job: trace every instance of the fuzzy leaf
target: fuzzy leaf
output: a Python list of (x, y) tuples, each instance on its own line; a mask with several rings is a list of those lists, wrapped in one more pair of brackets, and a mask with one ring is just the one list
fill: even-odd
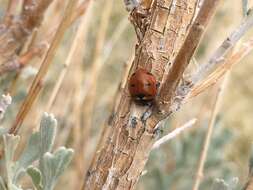
[(63, 172), (69, 164), (72, 158), (73, 154), (73, 150), (71, 149), (66, 149), (65, 147), (61, 147), (57, 149), (54, 154), (52, 154), (48, 152), (44, 155), (42, 160), (41, 161), (41, 169), (43, 177), (43, 189), (48, 190), (52, 190), (54, 187), (58, 178)]
[(31, 167), (28, 167), (27, 172), (29, 176), (30, 176), (33, 182), (33, 183), (37, 190), (42, 190), (42, 186), (41, 181), (42, 180), (41, 177), (42, 179), (41, 173), (39, 169), (33, 166), (29, 166)]
[(7, 175), (8, 187), (12, 186), (13, 182), (12, 181), (14, 175), (13, 168), (14, 165), (13, 160), (14, 154), (17, 146), (19, 142), (20, 138), (21, 137), (17, 136), (6, 134), (7, 135), (3, 135), (4, 143), (5, 158)]
[(17, 180), (21, 177), (21, 175), (27, 168), (30, 165), (35, 161), (39, 159), (44, 153), (51, 150), (54, 142), (56, 130), (56, 125), (57, 123), (53, 115), (50, 115), (46, 113), (45, 112), (41, 120), (40, 128), (39, 132), (36, 132), (32, 134), (21, 156), (15, 165), (15, 175), (13, 181), (16, 185)]
[(32, 134), (22, 154), (16, 163), (15, 166), (14, 172), (15, 174), (13, 181), (16, 184), (17, 181), (23, 172), (25, 172), (25, 171), (29, 165), (31, 165), (34, 161), (39, 159), (40, 151), (40, 136), (39, 132), (37, 132)]
[(4, 141), (5, 157), (6, 161), (13, 161), (14, 154), (17, 146), (19, 142), (20, 138), (19, 136), (9, 135), (11, 134), (7, 134), (3, 136)]
[(22, 167), (26, 168), (30, 165), (36, 160), (39, 158), (39, 154), (40, 152), (39, 150), (40, 136), (39, 132), (37, 132), (32, 134), (24, 150), (18, 161), (18, 162)]
[(43, 156), (46, 152), (50, 152), (53, 146), (55, 138), (56, 132), (57, 121), (52, 114), (44, 113), (44, 114), (41, 120), (40, 127), (40, 157), (42, 158)]

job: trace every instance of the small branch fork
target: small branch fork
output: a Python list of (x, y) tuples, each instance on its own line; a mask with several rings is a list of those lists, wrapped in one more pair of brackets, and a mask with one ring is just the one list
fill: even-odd
[[(156, 77), (159, 82), (163, 81), (157, 103), (153, 110), (150, 113), (149, 107), (139, 106), (131, 102), (127, 90), (127, 86), (123, 89), (120, 103), (116, 115), (113, 120), (111, 133), (101, 150), (97, 150), (98, 152), (95, 160), (90, 167), (84, 183), (83, 189), (134, 189), (154, 143), (155, 129), (158, 123), (170, 114), (167, 110), (171, 109), (174, 96), (184, 71), (190, 60), (204, 32), (207, 25), (215, 11), (218, 4), (219, 0), (205, 0), (200, 9), (195, 20), (193, 20), (195, 10), (198, 1), (168, 1), (158, 0), (153, 2), (148, 10), (142, 9), (142, 4), (138, 7), (134, 8), (131, 15), (139, 41), (136, 47), (136, 52), (130, 73), (131, 74), (136, 67), (143, 67), (151, 71)], [(174, 62), (173, 55), (177, 55)], [(168, 69), (170, 74), (165, 75)], [(181, 48), (178, 53), (179, 46)]]
[(199, 43), (208, 23), (211, 19), (214, 14), (220, 0), (205, 0), (202, 5), (196, 18), (189, 32), (187, 37), (178, 53), (172, 66), (161, 88), (159, 96), (157, 100), (157, 104), (154, 109), (153, 113), (147, 121), (148, 125), (152, 128), (156, 127), (157, 124), (162, 120), (168, 117), (172, 113), (172, 109), (178, 109), (173, 107), (173, 102), (175, 99), (178, 86), (181, 79), (184, 71), (188, 65)]
[(253, 47), (252, 41), (253, 39), (251, 39), (244, 43), (238, 48), (234, 52), (230, 53), (232, 49), (253, 26), (253, 13), (249, 11), (249, 13), (238, 27), (236, 27), (232, 33), (225, 39), (213, 54), (206, 63), (201, 64), (197, 71), (190, 76), (187, 84), (181, 83), (176, 90), (177, 94), (177, 98), (173, 101), (172, 112), (179, 108), (183, 102), (187, 101), (191, 98), (196, 96), (202, 92), (207, 88), (215, 84), (226, 72), (230, 70), (232, 66), (240, 61), (244, 57), (250, 53)]

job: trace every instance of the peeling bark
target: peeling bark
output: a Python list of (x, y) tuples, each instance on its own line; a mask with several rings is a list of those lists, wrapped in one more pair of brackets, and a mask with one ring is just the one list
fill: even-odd
[[(130, 98), (129, 93), (126, 86), (123, 91), (118, 109), (113, 121), (112, 126), (108, 126), (109, 135), (101, 150), (97, 150), (97, 155), (93, 163), (88, 172), (83, 189), (91, 190), (96, 189), (134, 189), (145, 165), (154, 142), (156, 134), (155, 130), (148, 130), (153, 127), (158, 123), (148, 123), (153, 126), (147, 127), (145, 122), (151, 113), (150, 106), (139, 106), (132, 102)], [(175, 57), (183, 43), (194, 17), (195, 11), (197, 7), (197, 0), (159, 0), (153, 2), (153, 7), (148, 10), (137, 8), (132, 11), (130, 18), (134, 25), (140, 43), (136, 45), (136, 51), (135, 58), (132, 64), (130, 74), (138, 67), (146, 68), (154, 74), (159, 82), (162, 83), (175, 58)]]

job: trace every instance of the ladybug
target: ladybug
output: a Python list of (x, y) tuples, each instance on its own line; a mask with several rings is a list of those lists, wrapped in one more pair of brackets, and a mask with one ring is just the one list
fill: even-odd
[(131, 76), (129, 80), (129, 86), (128, 86), (130, 94), (133, 100), (137, 102), (138, 103), (146, 104), (152, 102), (155, 98), (157, 94), (157, 90), (158, 84), (156, 79), (154, 75), (146, 70), (147, 69), (139, 68), (131, 75)]

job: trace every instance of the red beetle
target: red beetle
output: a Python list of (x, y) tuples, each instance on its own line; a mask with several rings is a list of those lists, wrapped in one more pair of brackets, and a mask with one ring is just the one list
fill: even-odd
[(130, 94), (133, 99), (134, 100), (139, 103), (144, 103), (152, 102), (155, 98), (157, 94), (157, 82), (155, 76), (149, 72), (145, 69), (141, 68), (138, 68), (132, 75), (129, 80), (129, 90)]

